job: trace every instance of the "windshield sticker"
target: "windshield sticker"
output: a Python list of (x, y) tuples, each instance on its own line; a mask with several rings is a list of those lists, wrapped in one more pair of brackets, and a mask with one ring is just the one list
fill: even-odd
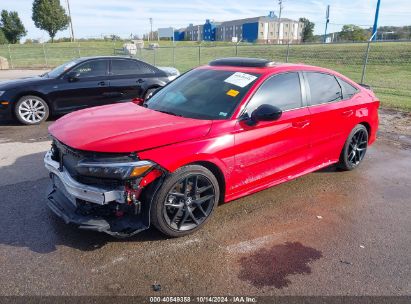
[(235, 73), (226, 79), (224, 81), (227, 83), (229, 83), (237, 86), (243, 88), (245, 87), (256, 79), (258, 77), (249, 74), (238, 72)]
[(226, 93), (228, 96), (235, 97), (239, 94), (239, 91), (231, 89)]
[(227, 115), (228, 114), (224, 112), (220, 112), (219, 115), (219, 116), (223, 116), (226, 117)]

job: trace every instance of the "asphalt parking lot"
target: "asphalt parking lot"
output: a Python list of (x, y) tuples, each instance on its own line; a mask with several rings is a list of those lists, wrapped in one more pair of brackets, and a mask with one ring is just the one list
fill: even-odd
[[(411, 141), (408, 133), (411, 116), (390, 111), (382, 111), (382, 128), (378, 141), (369, 149), (365, 160), (359, 168), (351, 172), (339, 172), (333, 166), (219, 207), (213, 217), (203, 229), (194, 234), (178, 239), (167, 239), (152, 228), (128, 240), (117, 240), (102, 234), (78, 230), (61, 222), (46, 207), (45, 196), (48, 180), (42, 159), (49, 146), (47, 127), (52, 121), (39, 126), (25, 127), (12, 122), (0, 123), (0, 295), (411, 295)], [(162, 287), (160, 291), (152, 290), (155, 283)], [(400, 120), (405, 124), (395, 127)]]

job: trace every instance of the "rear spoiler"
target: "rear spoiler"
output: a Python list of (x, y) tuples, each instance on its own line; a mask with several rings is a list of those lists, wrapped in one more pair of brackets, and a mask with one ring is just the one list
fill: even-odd
[(373, 91), (370, 85), (365, 84), (361, 83), (358, 83), (358, 85), (362, 86), (362, 87), (371, 91)]

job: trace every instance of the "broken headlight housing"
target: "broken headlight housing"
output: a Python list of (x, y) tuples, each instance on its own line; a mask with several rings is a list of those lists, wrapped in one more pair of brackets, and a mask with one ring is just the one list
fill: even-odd
[(88, 161), (84, 160), (79, 162), (76, 167), (78, 173), (85, 176), (89, 176), (93, 177), (102, 178), (112, 179), (125, 180), (136, 178), (145, 175), (154, 165), (154, 163), (147, 161), (120, 162), (102, 162)]

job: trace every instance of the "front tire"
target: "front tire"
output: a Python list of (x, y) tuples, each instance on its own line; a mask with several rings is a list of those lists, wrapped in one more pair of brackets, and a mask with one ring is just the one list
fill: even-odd
[(34, 125), (39, 124), (43, 122), (48, 119), (49, 113), (49, 108), (46, 102), (40, 97), (31, 95), (27, 95), (20, 98), (15, 107), (15, 115), (18, 120), (23, 124), (28, 125)]
[(354, 169), (359, 166), (363, 159), (366, 153), (368, 145), (368, 131), (364, 125), (359, 124), (352, 130), (346, 141), (340, 156), (340, 160), (338, 164), (338, 167), (343, 170), (349, 171)]
[(153, 225), (160, 231), (166, 235), (172, 237), (180, 237), (194, 232), (202, 227), (209, 219), (217, 206), (220, 192), (218, 182), (215, 176), (207, 168), (197, 165), (189, 165), (179, 169), (167, 177), (154, 199), (150, 214)]
[(151, 96), (158, 88), (150, 88), (152, 89), (148, 89), (145, 94), (144, 97), (145, 100), (148, 100)]

